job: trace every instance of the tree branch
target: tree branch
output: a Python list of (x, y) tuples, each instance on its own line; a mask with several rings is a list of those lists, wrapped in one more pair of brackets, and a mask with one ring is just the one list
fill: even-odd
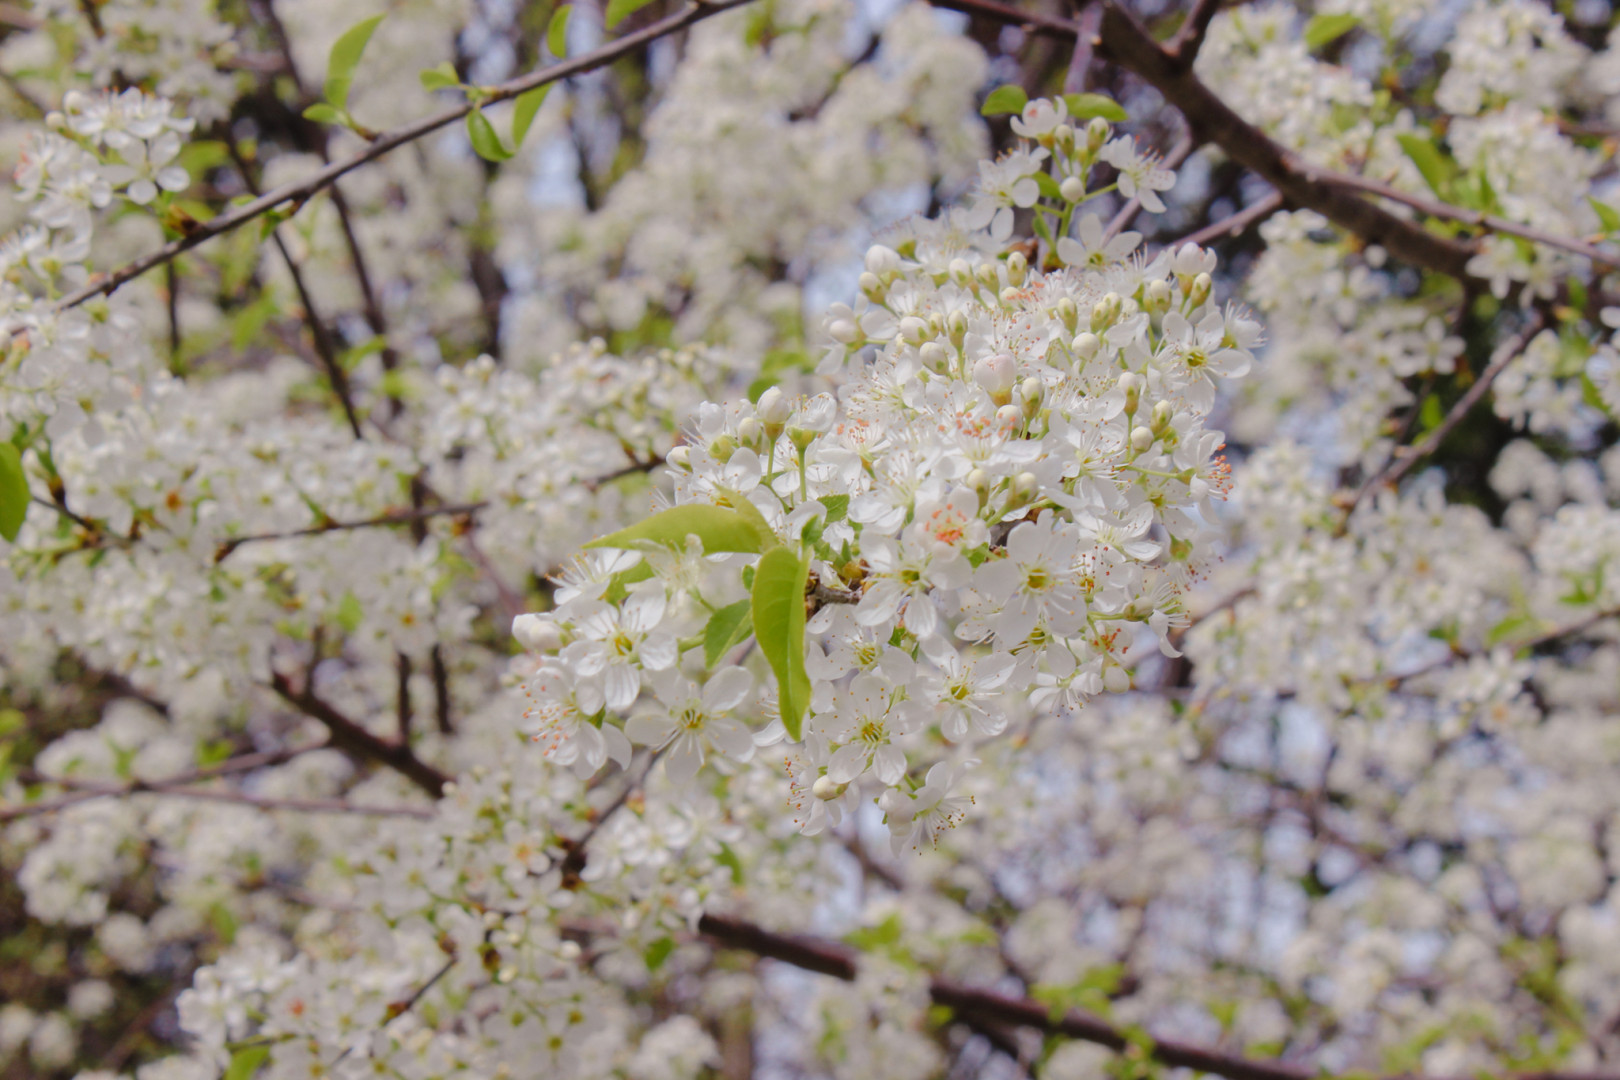
[[(286, 204), (300, 205), (344, 175), (391, 151), (452, 124), (473, 111), (465, 102), (377, 136), (365, 150), (334, 162), (302, 180), (279, 187), (191, 229), (185, 236), (178, 238), (60, 299), (57, 310), (75, 307), (95, 297), (111, 294), (125, 283), (216, 236), (221, 235)], [(719, 13), (747, 4), (752, 0), (697, 0), (675, 14), (594, 50), (487, 89), (481, 103), (486, 106), (509, 100), (531, 89), (603, 67), (622, 56)]]
[(1170, 50), (1179, 64), (1187, 69), (1191, 68), (1202, 45), (1210, 24), (1221, 7), (1221, 0), (1195, 0), (1194, 6), (1171, 43)]
[(331, 745), (356, 757), (386, 765), (416, 784), (433, 797), (438, 798), (451, 778), (433, 766), (421, 760), (408, 745), (387, 743), (318, 697), (308, 685), (295, 689), (285, 675), (272, 669), (270, 687), (289, 704), (304, 714), (319, 721), (328, 729)]
[(334, 521), (301, 529), (253, 534), (222, 541), (215, 555), (215, 564), (220, 563), (242, 545), (250, 543), (299, 538), (339, 531), (414, 524), (431, 518), (443, 516), (471, 516), (489, 505), (485, 500), (474, 503), (422, 508), (385, 514), (373, 518), (354, 521)]
[(1255, 203), (1221, 220), (1205, 226), (1169, 244), (1173, 250), (1189, 243), (1202, 247), (1219, 240), (1236, 238), (1256, 224), (1282, 209), (1285, 203), (1283, 196), (1274, 191)]

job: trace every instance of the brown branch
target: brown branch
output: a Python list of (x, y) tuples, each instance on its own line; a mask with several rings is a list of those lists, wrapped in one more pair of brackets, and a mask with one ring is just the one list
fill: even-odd
[(360, 759), (373, 761), (390, 767), (434, 797), (439, 797), (451, 777), (416, 756), (410, 746), (385, 742), (356, 722), (343, 715), (315, 694), (309, 685), (295, 689), (286, 676), (277, 671), (272, 671), (270, 687), (284, 700), (304, 714), (321, 722), (329, 732), (331, 745)]
[(1221, 6), (1221, 0), (1195, 0), (1193, 7), (1170, 45), (1170, 50), (1179, 64), (1188, 69), (1193, 65), (1211, 23)]
[(1439, 424), (1414, 445), (1397, 448), (1384, 468), (1367, 479), (1344, 507), (1342, 520), (1346, 520), (1373, 489), (1384, 486), (1393, 487), (1420, 461), (1436, 450), (1446, 437), (1480, 401), (1503, 370), (1523, 353), (1535, 336), (1546, 326), (1546, 314), (1538, 308), (1527, 324), (1516, 334), (1498, 348), (1495, 356), (1481, 374), (1452, 407)]
[[(59, 310), (77, 306), (95, 297), (110, 294), (129, 281), (200, 244), (288, 204), (299, 206), (346, 174), (391, 151), (457, 122), (473, 110), (471, 105), (462, 103), (377, 136), (365, 150), (331, 163), (302, 180), (286, 184), (196, 226), (186, 234), (63, 297), (55, 306)], [(679, 12), (589, 52), (489, 88), (481, 97), (485, 106), (509, 100), (529, 90), (599, 68), (658, 39), (677, 32), (711, 16), (744, 5), (752, 0), (697, 0)]]
[(409, 525), (439, 516), (470, 516), (487, 507), (487, 501), (474, 503), (422, 508), (385, 514), (373, 518), (354, 521), (334, 521), (301, 529), (253, 534), (228, 539), (221, 542), (215, 556), (215, 564), (221, 562), (242, 545), (250, 543), (300, 538), (335, 532), (375, 527)]
[(1285, 201), (1280, 193), (1274, 191), (1253, 204), (1221, 220), (1205, 226), (1169, 244), (1173, 250), (1189, 243), (1204, 247), (1219, 240), (1236, 238), (1259, 222), (1269, 217), (1283, 208)]

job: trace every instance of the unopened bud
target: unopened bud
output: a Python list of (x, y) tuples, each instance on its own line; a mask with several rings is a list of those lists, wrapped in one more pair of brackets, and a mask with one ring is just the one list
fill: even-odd
[(1012, 306), (1016, 304), (1020, 295), (1020, 290), (1015, 286), (1009, 285), (1001, 291), (1000, 298), (1003, 304), (1007, 306)]
[(561, 647), (563, 636), (561, 630), (554, 621), (539, 614), (521, 614), (513, 619), (512, 636), (526, 649), (532, 652), (543, 653), (554, 652)]
[(858, 286), (861, 292), (875, 303), (881, 303), (886, 293), (883, 283), (877, 276), (868, 271), (862, 273), (858, 280)]
[(861, 333), (856, 323), (847, 319), (834, 319), (827, 325), (828, 335), (841, 344), (849, 345), (854, 343), (860, 339)]
[(683, 470), (690, 469), (690, 452), (688, 446), (682, 445), (671, 449), (665, 459), (667, 464), (672, 467)]
[(1166, 311), (1171, 303), (1172, 289), (1167, 281), (1160, 279), (1149, 283), (1145, 290), (1145, 299), (1146, 305), (1150, 311)]
[(1065, 123), (1057, 126), (1052, 133), (1054, 145), (1065, 154), (1072, 148), (1075, 136), (1075, 132), (1072, 126)]
[(738, 424), (738, 438), (741, 443), (750, 447), (759, 446), (765, 434), (765, 427), (756, 418), (746, 418)]
[(1013, 251), (1006, 260), (1009, 281), (1016, 286), (1023, 286), (1028, 270), (1028, 260), (1021, 251)]
[(1200, 272), (1193, 279), (1189, 293), (1189, 300), (1194, 308), (1199, 307), (1207, 301), (1212, 291), (1212, 278), (1208, 272)]
[(1100, 340), (1096, 334), (1087, 331), (1077, 335), (1072, 342), (1072, 348), (1077, 357), (1083, 360), (1089, 360), (1097, 354), (1101, 344)]
[(1174, 408), (1169, 401), (1161, 400), (1155, 404), (1152, 413), (1152, 424), (1154, 433), (1159, 434), (1169, 427), (1174, 415)]
[(1031, 412), (1038, 408), (1044, 396), (1045, 385), (1039, 378), (1031, 376), (1023, 380), (1019, 387), (1019, 394), (1027, 410)]
[(712, 457), (722, 463), (728, 462), (737, 449), (739, 444), (734, 436), (726, 434), (717, 438), (714, 442), (710, 444), (709, 451)]
[(1015, 429), (1020, 426), (1024, 417), (1022, 409), (1017, 405), (1009, 403), (999, 407), (996, 414), (998, 423), (1003, 429)]
[(1085, 184), (1079, 176), (1071, 176), (1064, 179), (1059, 186), (1061, 196), (1070, 203), (1077, 203), (1085, 196)]
[(786, 423), (792, 413), (792, 403), (780, 387), (773, 386), (766, 389), (760, 396), (756, 404), (756, 416), (765, 424), (779, 426)]
[(1090, 329), (1094, 331), (1105, 329), (1113, 325), (1119, 318), (1122, 308), (1122, 301), (1118, 294), (1110, 292), (1097, 302), (1093, 310), (1090, 323)]
[(901, 338), (908, 343), (914, 345), (919, 344), (928, 337), (928, 324), (922, 319), (915, 316), (906, 316), (900, 320), (899, 329)]
[(1138, 453), (1146, 452), (1154, 443), (1154, 432), (1147, 427), (1143, 426), (1137, 426), (1130, 432), (1130, 443), (1133, 449)]
[(1087, 126), (1087, 148), (1090, 153), (1096, 153), (1107, 140), (1111, 130), (1110, 126), (1107, 121), (1100, 117), (1094, 117)]
[(866, 253), (864, 264), (867, 271), (879, 276), (890, 273), (897, 273), (900, 269), (901, 261), (899, 255), (893, 250), (883, 245), (873, 245)]
[(1121, 667), (1114, 665), (1110, 665), (1105, 668), (1103, 675), (1103, 682), (1105, 690), (1112, 693), (1123, 693), (1131, 689), (1131, 681), (1129, 673)]
[(968, 473), (964, 481), (967, 487), (974, 491), (978, 497), (981, 509), (988, 500), (991, 486), (991, 478), (989, 473), (982, 468), (975, 468)]
[(974, 363), (973, 374), (975, 382), (989, 393), (993, 401), (998, 405), (1007, 404), (1010, 400), (1011, 392), (1016, 380), (1016, 363), (1009, 354), (995, 354), (981, 358)]
[(953, 346), (959, 350), (963, 347), (968, 327), (967, 317), (960, 311), (952, 311), (947, 320), (947, 327), (949, 338)]
[(1034, 499), (1038, 492), (1038, 479), (1033, 473), (1025, 472), (1019, 474), (1014, 478), (1011, 488), (1009, 503), (1014, 506), (1021, 505)]
[(1078, 326), (1078, 310), (1073, 300), (1067, 297), (1062, 297), (1055, 306), (1056, 313), (1068, 332), (1072, 334)]
[(829, 801), (840, 797), (848, 787), (847, 783), (835, 783), (829, 776), (823, 775), (814, 780), (811, 791), (815, 798), (824, 801)]
[(982, 286), (989, 289), (1000, 291), (1000, 279), (996, 265), (990, 262), (982, 262), (975, 268), (975, 276)]
[(936, 373), (943, 373), (949, 365), (949, 354), (944, 345), (937, 341), (928, 341), (919, 348), (919, 358), (927, 369)]
[(968, 284), (972, 277), (973, 271), (971, 265), (964, 259), (959, 257), (951, 260), (948, 267), (948, 274), (955, 283), (964, 286)]

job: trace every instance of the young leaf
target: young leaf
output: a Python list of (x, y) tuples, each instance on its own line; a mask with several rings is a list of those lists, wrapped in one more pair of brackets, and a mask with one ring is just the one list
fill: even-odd
[(19, 451), (12, 442), (0, 442), (0, 535), (9, 542), (15, 542), (25, 518), (30, 499), (29, 488), (23, 470)]
[(1106, 95), (1093, 93), (1071, 93), (1062, 96), (1069, 114), (1076, 121), (1086, 121), (1096, 117), (1100, 117), (1112, 123), (1125, 122), (1129, 116), (1122, 106)]
[(627, 17), (649, 4), (652, 0), (609, 0), (604, 18), (605, 24), (610, 29), (615, 27)]
[(746, 638), (752, 629), (750, 600), (744, 600), (715, 611), (707, 623), (704, 633), (705, 666), (713, 668), (726, 651)]
[(826, 523), (831, 524), (844, 519), (847, 515), (850, 497), (845, 494), (820, 496), (820, 500), (826, 508)]
[(633, 550), (646, 543), (670, 546), (683, 546), (690, 534), (698, 537), (706, 554), (725, 552), (757, 554), (776, 544), (776, 538), (762, 523), (734, 510), (708, 504), (686, 504), (668, 509), (630, 527), (591, 541), (586, 547), (610, 547)]
[(363, 620), (363, 611), (359, 600), (352, 591), (346, 591), (341, 598), (335, 613), (335, 619), (339, 626), (348, 634), (353, 634), (359, 627)]
[(224, 1074), (223, 1080), (250, 1080), (268, 1057), (270, 1049), (267, 1045), (259, 1044), (241, 1048), (234, 1053)]
[(467, 130), (473, 149), (483, 159), (498, 163), (511, 159), (512, 152), (506, 148), (493, 126), (480, 110), (476, 108), (467, 114), (466, 121)]
[(994, 89), (987, 97), (981, 108), (981, 115), (990, 116), (1021, 113), (1028, 101), (1027, 94), (1020, 86), (1009, 84), (1005, 84)]
[(346, 109), (355, 69), (372, 35), (384, 16), (378, 15), (356, 24), (339, 37), (334, 44), (330, 53), (324, 89), (326, 100), (338, 110)]
[(567, 26), (572, 9), (572, 3), (566, 3), (559, 6), (551, 16), (546, 35), (547, 47), (555, 58), (562, 59), (566, 56)]
[(511, 145), (514, 152), (521, 147), (535, 116), (553, 84), (548, 83), (520, 94), (515, 100), (512, 127)]
[(644, 955), (645, 962), (649, 972), (654, 971), (661, 967), (675, 948), (675, 943), (672, 937), (666, 936), (656, 940), (649, 945)]
[(317, 123), (335, 123), (342, 122), (344, 115), (340, 110), (329, 104), (323, 102), (314, 104), (306, 108), (303, 113), (303, 117)]
[(426, 91), (431, 92), (446, 89), (457, 88), (461, 83), (453, 65), (448, 61), (444, 61), (432, 68), (422, 70), (419, 74), (420, 83)]
[(1400, 134), (1396, 139), (1435, 194), (1444, 198), (1457, 171), (1456, 163), (1426, 137), (1413, 134)]
[(1620, 229), (1620, 211), (1610, 205), (1589, 197), (1588, 201), (1592, 209), (1597, 216), (1605, 233), (1612, 233)]
[(810, 684), (805, 665), (805, 592), (809, 569), (809, 562), (789, 547), (779, 546), (767, 551), (757, 566), (752, 595), (754, 630), (760, 649), (777, 677), (780, 714), (789, 738), (797, 742), (801, 738), (802, 722), (809, 704)]
[(1063, 196), (1058, 182), (1048, 173), (1043, 170), (1034, 174), (1037, 185), (1042, 195), (1053, 200), (1062, 200)]
[(1346, 13), (1336, 14), (1317, 14), (1308, 21), (1303, 33), (1303, 39), (1309, 50), (1314, 51), (1330, 43), (1347, 33), (1359, 24), (1358, 16)]

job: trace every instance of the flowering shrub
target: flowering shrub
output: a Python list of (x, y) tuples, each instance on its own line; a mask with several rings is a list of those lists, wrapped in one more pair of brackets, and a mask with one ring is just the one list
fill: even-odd
[(1270, 1080), (1321, 1074), (1619, 1078), (1620, 904), (1612, 831), (1620, 697), (1620, 390), (1615, 15), (1604, 1), (1554, 9), (1520, 0), (1152, 5), (828, 0), (372, 5), (303, 0), (0, 4), (0, 153), (14, 169), (0, 303), (0, 1078), (258, 1078), (1153, 1076), (1171, 1070)]

